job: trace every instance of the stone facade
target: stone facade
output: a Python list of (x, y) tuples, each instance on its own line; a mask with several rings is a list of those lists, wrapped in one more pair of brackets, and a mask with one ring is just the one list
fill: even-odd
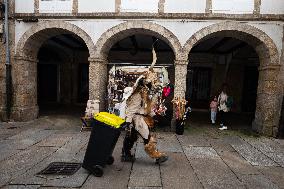
[[(257, 105), (253, 124), (253, 128), (259, 132), (267, 135), (276, 136), (278, 125), (284, 88), (283, 49), (284, 44), (281, 43), (282, 49), (280, 49), (272, 38), (264, 31), (251, 25), (256, 24), (248, 21), (279, 21), (283, 24), (283, 15), (260, 15), (260, 0), (255, 0), (253, 15), (238, 15), (212, 14), (212, 0), (206, 0), (206, 9), (204, 14), (181, 14), (183, 13), (172, 14), (164, 12), (165, 0), (159, 0), (158, 13), (120, 13), (121, 0), (115, 0), (115, 13), (78, 13), (78, 0), (73, 1), (72, 13), (60, 14), (45, 14), (39, 13), (39, 0), (34, 0), (34, 13), (18, 13), (14, 15), (15, 20), (37, 16), (39, 20), (38, 23), (23, 23), (25, 30), (22, 34), (16, 35), (15, 31), (15, 24), (10, 24), (13, 28), (12, 33), (15, 52), (12, 49), (13, 99), (12, 118), (17, 121), (30, 120), (38, 117), (37, 92), (37, 53), (43, 42), (52, 37), (61, 34), (70, 33), (78, 36), (85, 42), (89, 52), (89, 100), (100, 100), (100, 109), (103, 110), (106, 106), (105, 101), (107, 81), (107, 69), (109, 52), (112, 46), (117, 42), (125, 38), (134, 34), (142, 34), (156, 37), (168, 44), (171, 48), (174, 54), (174, 69), (175, 97), (185, 97), (186, 85), (187, 66), (190, 65), (189, 59), (189, 55), (193, 47), (205, 38), (222, 36), (235, 38), (246, 42), (255, 49), (259, 57), (260, 64), (259, 69), (259, 77), (257, 99)], [(189, 18), (205, 26), (197, 29), (182, 43), (182, 33), (175, 32), (175, 30), (183, 30), (171, 27), (169, 23), (174, 22), (193, 22)], [(1, 88), (0, 99), (0, 114), (2, 120), (5, 113), (5, 92), (5, 84), (4, 80), (5, 76), (3, 57), (1, 56), (0, 74), (0, 84)], [(91, 25), (92, 21), (99, 28), (107, 28), (101, 30), (95, 36), (93, 32), (96, 28)], [(107, 26), (98, 24), (105, 22), (100, 18), (113, 21), (110, 25)], [(168, 25), (159, 24), (165, 20), (169, 20)], [(0, 51), (3, 56), (3, 46), (1, 46)], [(180, 21), (170, 20), (172, 19), (184, 19)], [(280, 62), (281, 52), (282, 50), (282, 57)]]
[[(1, 33), (0, 36), (1, 37), (0, 44), (0, 90), (0, 120), (6, 120), (6, 89), (5, 80), (6, 76), (5, 59), (5, 46), (4, 42), (3, 33)], [(1, 19), (0, 23), (3, 27), (3, 22)]]

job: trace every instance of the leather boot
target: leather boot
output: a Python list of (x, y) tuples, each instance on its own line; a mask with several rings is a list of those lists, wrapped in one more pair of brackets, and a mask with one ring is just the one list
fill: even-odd
[(156, 163), (160, 163), (164, 162), (168, 160), (168, 156), (164, 153), (160, 152), (156, 149), (156, 143), (157, 143), (153, 137), (150, 137), (149, 143), (147, 144), (145, 144), (145, 152), (152, 158), (156, 159)]

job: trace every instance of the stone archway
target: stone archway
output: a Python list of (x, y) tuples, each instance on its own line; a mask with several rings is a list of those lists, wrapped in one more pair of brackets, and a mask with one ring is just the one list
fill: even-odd
[(27, 31), (23, 35), (20, 39), (17, 45), (16, 49), (16, 53), (14, 57), (14, 62), (12, 71), (13, 81), (13, 96), (12, 119), (19, 121), (25, 121), (34, 119), (38, 116), (37, 93), (37, 54), (43, 42), (52, 37), (57, 35), (64, 34), (74, 34), (80, 37), (85, 43), (89, 51), (89, 56), (92, 57), (95, 48), (91, 38), (87, 33), (78, 27), (74, 25), (67, 22), (61, 21), (43, 21), (33, 26)]
[(144, 34), (154, 36), (167, 43), (172, 49), (174, 53), (176, 61), (182, 58), (180, 55), (182, 49), (179, 41), (173, 33), (162, 26), (154, 23), (143, 21), (129, 21), (118, 25), (111, 28), (101, 35), (96, 44), (94, 55), (95, 59), (90, 59), (90, 70), (89, 74), (90, 81), (89, 92), (91, 100), (96, 99), (101, 100), (100, 109), (103, 110), (105, 106), (104, 102), (104, 98), (106, 94), (107, 78), (107, 61), (108, 53), (111, 48), (115, 43), (128, 36), (135, 34)]
[(260, 64), (259, 69), (259, 77), (257, 95), (256, 106), (255, 119), (253, 122), (253, 129), (261, 133), (271, 136), (276, 136), (277, 134), (280, 115), (280, 108), (281, 97), (279, 87), (280, 85), (278, 79), (280, 66), (279, 55), (277, 48), (273, 41), (267, 34), (260, 30), (255, 27), (245, 24), (234, 22), (223, 22), (206, 27), (197, 32), (192, 36), (188, 39), (183, 48), (184, 57), (188, 57), (190, 51), (193, 47), (195, 45), (203, 39), (211, 36), (220, 35), (227, 37), (232, 37), (246, 42), (255, 49), (259, 57)]

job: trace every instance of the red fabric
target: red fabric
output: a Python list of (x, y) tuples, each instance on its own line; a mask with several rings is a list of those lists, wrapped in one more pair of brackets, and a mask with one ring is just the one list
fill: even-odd
[(168, 97), (171, 91), (171, 88), (169, 87), (164, 87), (163, 89), (162, 96), (164, 97)]

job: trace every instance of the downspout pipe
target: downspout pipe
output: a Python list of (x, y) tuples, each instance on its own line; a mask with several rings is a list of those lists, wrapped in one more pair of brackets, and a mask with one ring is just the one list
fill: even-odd
[(9, 7), (8, 0), (4, 0), (5, 10), (4, 28), (5, 38), (5, 52), (6, 58), (5, 56), (6, 74), (6, 110), (7, 120), (10, 120), (11, 111), (12, 101), (12, 91), (11, 68), (10, 57), (9, 38), (9, 24), (8, 20), (9, 12)]

